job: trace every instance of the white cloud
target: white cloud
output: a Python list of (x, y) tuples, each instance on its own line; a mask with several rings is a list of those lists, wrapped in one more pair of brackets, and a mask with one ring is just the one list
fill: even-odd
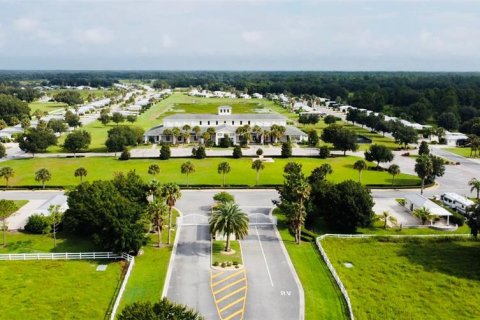
[(37, 30), (39, 24), (37, 20), (27, 17), (23, 17), (16, 19), (14, 22), (14, 26), (17, 30), (27, 32), (32, 31), (36, 31), (36, 28)]
[(163, 34), (162, 37), (161, 43), (163, 48), (170, 48), (174, 46), (174, 42), (172, 38), (167, 34)]
[(92, 27), (94, 28), (82, 29), (84, 30), (77, 29), (73, 31), (73, 35), (75, 39), (79, 42), (83, 44), (105, 44), (111, 42), (113, 39), (113, 33), (109, 30), (105, 28), (101, 27)]
[(246, 32), (244, 32), (241, 34), (242, 40), (246, 42), (252, 44), (260, 43), (261, 42), (263, 38), (263, 34), (261, 32), (257, 31), (250, 31)]
[(63, 39), (59, 36), (45, 28), (35, 19), (27, 17), (22, 17), (14, 20), (14, 27), (23, 34), (33, 38), (38, 39), (50, 45), (58, 45), (63, 43)]

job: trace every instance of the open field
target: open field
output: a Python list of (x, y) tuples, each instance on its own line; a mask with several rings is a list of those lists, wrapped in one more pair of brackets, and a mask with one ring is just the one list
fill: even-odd
[[(443, 150), (450, 152), (451, 152), (458, 155), (469, 158), (471, 157), (471, 149), (467, 147), (461, 148), (463, 147), (458, 147), (454, 148), (447, 148)], [(479, 160), (480, 156), (475, 157)]]
[(240, 245), (239, 241), (231, 241), (230, 244), (231, 250), (236, 251), (232, 254), (222, 254), (225, 248), (225, 241), (212, 241), (212, 264), (216, 263), (219, 265), (224, 262), (230, 261), (231, 262), (236, 262), (240, 264), (243, 264)]
[(293, 235), (290, 232), (284, 214), (276, 214), (278, 221), (278, 229), (288, 253), (303, 287), (305, 296), (305, 320), (322, 319), (347, 319), (346, 311), (346, 307), (343, 302), (343, 298), (339, 290), (321, 256), (314, 242), (306, 242), (302, 241), (300, 245), (295, 244)]
[[(172, 246), (166, 245), (168, 237), (168, 227), (162, 231), (162, 244), (161, 249), (157, 247), (158, 238), (156, 234), (150, 234), (148, 244), (142, 248), (144, 254), (138, 255), (135, 259), (135, 264), (123, 295), (119, 309), (120, 310), (126, 305), (138, 301), (146, 301), (157, 302), (161, 297), (170, 258), (172, 251)], [(175, 209), (172, 213), (175, 223), (178, 213)], [(172, 245), (175, 237), (176, 231), (172, 231)], [(168, 217), (165, 221), (165, 225), (168, 226)]]
[[(480, 313), (480, 293), (477, 289), (480, 285), (480, 276), (478, 272), (480, 265), (480, 242), (465, 240), (404, 239), (400, 240), (352, 239), (339, 239), (327, 238), (321, 242), (331, 261), (347, 289), (352, 302), (354, 314), (357, 319), (471, 319)], [(349, 269), (343, 264), (348, 262), (354, 265)]]
[(13, 202), (15, 206), (14, 210), (6, 213), (9, 215), (10, 215), (17, 211), (22, 207), (28, 203), (28, 200), (13, 200)]
[(34, 102), (28, 103), (32, 114), (38, 109), (43, 112), (47, 112), (48, 113), (57, 110), (63, 110), (66, 105), (65, 103), (53, 102), (39, 102), (38, 101)]
[(79, 92), (81, 97), (86, 101), (89, 95), (91, 95), (96, 99), (100, 99), (106, 96), (110, 96), (116, 92), (115, 90), (105, 89), (96, 89), (90, 90), (86, 89), (82, 90), (72, 89), (52, 89), (54, 90), (50, 90), (46, 91), (46, 94), (53, 97), (56, 94), (63, 91), (74, 91)]
[(95, 251), (93, 244), (86, 239), (75, 236), (69, 235), (68, 236), (61, 232), (57, 233), (57, 244), (56, 248), (53, 248), (53, 238), (48, 235), (39, 235), (20, 232), (8, 232), (6, 238), (7, 242), (7, 246), (5, 247), (0, 246), (0, 254), (9, 253), (26, 253), (49, 252), (72, 252)]
[[(79, 167), (87, 168), (88, 173), (86, 180), (91, 181), (101, 179), (110, 179), (115, 172), (126, 172), (130, 170), (134, 170), (145, 179), (149, 179), (147, 172), (148, 166), (153, 163), (160, 165), (161, 171), (157, 178), (162, 182), (175, 182), (182, 185), (186, 184), (188, 178), (180, 173), (180, 165), (186, 161), (192, 161), (197, 171), (189, 176), (189, 185), (220, 185), (222, 181), (222, 176), (216, 172), (219, 163), (226, 161), (230, 163), (231, 171), (226, 177), (226, 185), (255, 185), (255, 171), (251, 169), (252, 160), (248, 158), (235, 159), (229, 158), (209, 158), (201, 160), (186, 158), (177, 158), (164, 161), (153, 159), (137, 159), (122, 161), (109, 157), (87, 157), (85, 158), (36, 158), (5, 161), (2, 166), (11, 166), (17, 174), (10, 181), (10, 186), (39, 185), (34, 179), (34, 173), (41, 168), (47, 168), (52, 174), (52, 178), (46, 185), (65, 186), (74, 185), (79, 182), (78, 178), (74, 178), (73, 173)], [(309, 175), (312, 170), (324, 163), (329, 163), (333, 169), (333, 174), (328, 176), (328, 180), (336, 182), (352, 179), (357, 180), (358, 172), (353, 169), (354, 162), (360, 158), (348, 156), (328, 159), (308, 158), (276, 158), (274, 163), (265, 163), (265, 169), (260, 172), (259, 185), (281, 184), (283, 180), (282, 172), (285, 165), (289, 162), (297, 162), (302, 164), (304, 172)], [(362, 172), (362, 184), (376, 184), (391, 185), (391, 177), (387, 172), (366, 171)], [(419, 179), (413, 175), (401, 174), (396, 179), (396, 185), (419, 185)]]
[[(25, 319), (29, 318), (42, 319), (100, 319), (104, 318), (114, 300), (116, 292), (120, 284), (123, 262), (99, 261), (0, 261), (0, 290), (3, 294), (0, 302), (1, 318), (6, 319)], [(96, 271), (98, 264), (108, 264), (107, 270), (103, 272)]]

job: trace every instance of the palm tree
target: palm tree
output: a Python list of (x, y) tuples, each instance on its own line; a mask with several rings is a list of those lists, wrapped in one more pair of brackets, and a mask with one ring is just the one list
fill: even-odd
[(187, 175), (187, 188), (189, 185), (189, 176), (190, 174), (195, 172), (195, 168), (194, 164), (189, 161), (187, 161), (181, 165), (181, 173)]
[(8, 186), (8, 183), (10, 178), (14, 177), (15, 172), (14, 172), (13, 168), (9, 167), (2, 167), (0, 170), (0, 178), (4, 178), (6, 183), (5, 186), (5, 190)]
[(261, 140), (259, 141), (258, 140), (258, 138), (262, 136), (262, 132), (263, 132), (261, 127), (257, 125), (255, 125), (252, 130), (253, 133), (255, 133), (255, 136), (257, 141), (256, 141), (257, 143), (260, 142), (261, 144)]
[(392, 175), (392, 186), (394, 185), (395, 177), (396, 175), (400, 174), (400, 167), (398, 165), (394, 164), (393, 164), (389, 166), (387, 170), (390, 175)]
[(477, 153), (480, 147), (480, 137), (479, 137), (475, 135), (471, 135), (469, 136), (470, 148), (471, 152), (470, 153), (470, 157), (477, 157)]
[(477, 195), (476, 197), (478, 201), (480, 194), (480, 180), (476, 179), (477, 178), (473, 178), (469, 181), (468, 185), (471, 187), (470, 192), (473, 192), (473, 190), (476, 190)]
[(198, 133), (199, 134), (201, 130), (200, 126), (196, 125), (198, 126), (194, 126), (192, 129), (192, 130), (194, 133), (196, 137), (198, 137)]
[[(173, 132), (172, 131), (172, 130), (167, 128), (167, 130), (166, 128), (163, 132), (163, 135), (167, 136), (167, 137), (173, 137)], [(172, 138), (172, 142), (173, 140), (173, 138)]]
[(43, 168), (35, 172), (35, 181), (43, 183), (42, 184), (42, 189), (45, 189), (45, 183), (51, 179), (51, 174), (47, 169)]
[(272, 125), (270, 129), (271, 129), (271, 133), (275, 139), (275, 143), (276, 142), (283, 137), (284, 133), (285, 133), (286, 129), (285, 127), (280, 125), (275, 124), (273, 125)]
[(163, 223), (168, 209), (166, 204), (163, 199), (156, 198), (148, 204), (147, 208), (147, 212), (149, 215), (150, 219), (157, 230), (158, 240), (158, 247), (160, 247), (162, 242), (162, 238), (161, 234), (163, 227)]
[(3, 239), (3, 245), (5, 248), (6, 244), (6, 232), (8, 228), (6, 223), (6, 219), (10, 216), (10, 214), (16, 210), (16, 206), (14, 202), (10, 200), (7, 200), (3, 199), (1, 200), (0, 201), (0, 220), (2, 221)]
[(88, 172), (85, 168), (81, 167), (77, 169), (76, 169), (74, 173), (74, 177), (80, 177), (81, 183), (83, 182), (83, 177), (86, 177), (88, 173)]
[(210, 230), (210, 234), (215, 235), (218, 233), (222, 233), (226, 238), (225, 252), (230, 252), (230, 236), (231, 234), (235, 235), (236, 239), (243, 239), (247, 234), (248, 236), (249, 220), (248, 215), (241, 211), (238, 205), (233, 202), (227, 202), (227, 203), (220, 205), (213, 213), (209, 220)]
[(263, 144), (265, 144), (265, 142), (271, 138), (271, 131), (267, 130), (265, 130), (262, 132), (262, 136)]
[(181, 136), (181, 130), (179, 128), (175, 127), (171, 129), (172, 135), (174, 139), (173, 144), (176, 144), (177, 139)]
[(423, 196), (425, 181), (432, 173), (434, 169), (432, 161), (430, 157), (426, 156), (420, 156), (420, 157), (416, 159), (415, 170), (418, 176), (421, 180), (421, 193)]
[(164, 185), (163, 184), (161, 194), (165, 199), (166, 203), (169, 208), (169, 221), (168, 240), (168, 244), (172, 243), (171, 242), (172, 217), (172, 207), (175, 206), (176, 201), (180, 198), (181, 198), (181, 193), (180, 189), (178, 185), (174, 183), (168, 183)]
[(219, 174), (222, 174), (223, 178), (222, 188), (223, 187), (225, 186), (225, 175), (229, 173), (231, 170), (231, 168), (228, 162), (223, 162), (219, 164), (217, 170)]
[(292, 215), (290, 218), (291, 227), (295, 234), (295, 238), (296, 244), (300, 244), (301, 236), (301, 230), (305, 222), (306, 212), (305, 203), (308, 199), (310, 195), (311, 189), (310, 185), (306, 181), (302, 180), (304, 181), (300, 181), (293, 191), (294, 195), (295, 195), (296, 201), (292, 206)]
[(265, 168), (263, 161), (259, 159), (253, 161), (251, 167), (252, 169), (256, 170), (256, 185), (258, 185), (259, 179), (259, 172)]
[(379, 217), (377, 218), (382, 222), (384, 223), (383, 228), (386, 229), (387, 225), (388, 221), (389, 222), (393, 225), (396, 225), (397, 223), (397, 219), (393, 216), (391, 215), (389, 211), (383, 211)]
[(361, 183), (361, 172), (366, 169), (368, 168), (367, 163), (363, 160), (359, 160), (354, 163), (353, 168), (358, 171), (359, 175), (359, 183)]
[(153, 179), (155, 179), (156, 175), (160, 173), (160, 169), (159, 165), (155, 164), (151, 164), (148, 168), (148, 174), (149, 174), (153, 176)]
[(413, 216), (414, 216), (418, 218), (422, 221), (422, 225), (423, 223), (424, 225), (427, 220), (431, 222), (432, 225), (432, 223), (435, 218), (435, 217), (428, 208), (422, 207), (420, 208), (418, 208), (413, 211)]

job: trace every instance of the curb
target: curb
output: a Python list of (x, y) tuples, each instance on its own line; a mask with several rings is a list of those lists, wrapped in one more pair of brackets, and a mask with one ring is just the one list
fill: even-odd
[[(167, 296), (169, 286), (171, 278), (172, 271), (174, 263), (174, 256), (176, 255), (179, 238), (179, 237), (181, 230), (181, 223), (180, 225), (176, 224), (177, 225), (177, 229), (175, 233), (175, 238), (172, 251), (171, 254), (167, 271), (163, 288), (161, 298), (163, 298)], [(181, 211), (177, 208), (173, 207), (178, 212), (180, 217), (184, 216), (183, 215)]]

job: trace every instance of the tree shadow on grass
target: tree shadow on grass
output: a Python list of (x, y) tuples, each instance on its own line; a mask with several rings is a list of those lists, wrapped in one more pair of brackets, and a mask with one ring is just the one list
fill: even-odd
[(441, 238), (443, 239), (410, 239), (404, 242), (400, 251), (399, 255), (407, 258), (412, 263), (422, 266), (426, 271), (439, 272), (459, 278), (462, 278), (476, 281), (480, 281), (480, 273), (477, 271), (480, 270), (480, 241), (468, 240), (455, 240)]

